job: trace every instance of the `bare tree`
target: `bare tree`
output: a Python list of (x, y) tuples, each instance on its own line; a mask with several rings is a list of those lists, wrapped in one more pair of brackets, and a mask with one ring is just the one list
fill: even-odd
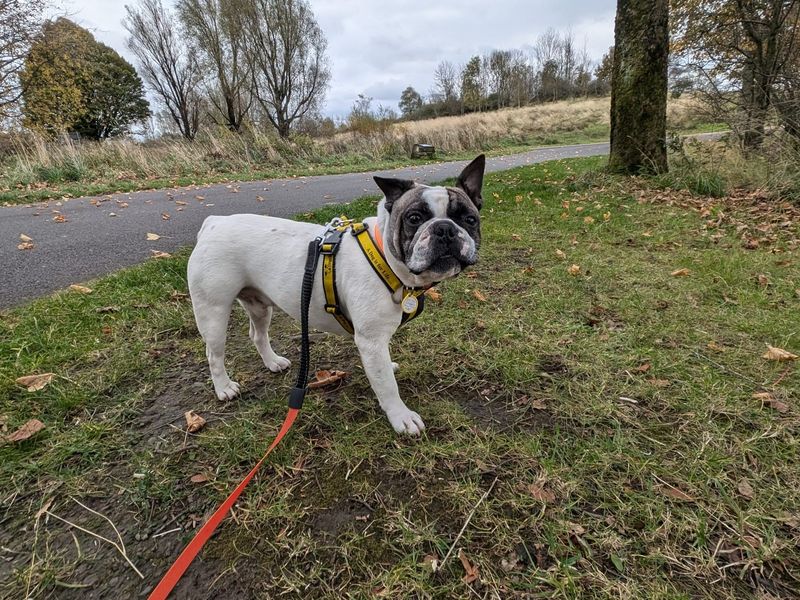
[(445, 60), (439, 63), (434, 70), (434, 88), (438, 96), (441, 97), (442, 101), (446, 106), (448, 110), (452, 110), (458, 98), (459, 76), (459, 70), (450, 62)]
[(25, 57), (32, 42), (40, 30), (46, 5), (46, 0), (0, 0), (0, 119), (5, 119), (17, 114), (18, 102), (22, 94), (19, 74), (23, 69)]
[(252, 96), (250, 92), (250, 73), (245, 59), (242, 20), (237, 17), (242, 5), (240, 0), (179, 0), (177, 7), (190, 41), (205, 70), (214, 74), (209, 79), (208, 98), (215, 110), (211, 117), (215, 122), (220, 115), (226, 127), (233, 131), (239, 131), (252, 103)]
[(245, 0), (240, 14), (247, 58), (252, 77), (254, 95), (265, 115), (281, 137), (288, 137), (293, 124), (307, 114), (313, 113), (322, 105), (330, 78), (330, 74), (326, 54), (327, 42), (306, 0)]
[(201, 71), (197, 60), (183, 40), (174, 16), (165, 10), (160, 0), (140, 0), (136, 6), (126, 6), (127, 16), (123, 23), (130, 36), (127, 41), (127, 47), (139, 58), (139, 67), (145, 81), (163, 104), (182, 135), (189, 140), (194, 139), (199, 126), (202, 100), (198, 91), (201, 80)]

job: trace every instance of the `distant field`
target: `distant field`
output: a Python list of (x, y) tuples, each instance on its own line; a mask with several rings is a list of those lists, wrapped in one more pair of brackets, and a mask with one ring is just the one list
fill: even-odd
[[(343, 133), (327, 139), (313, 139), (301, 135), (289, 142), (258, 131), (240, 135), (223, 130), (205, 131), (196, 141), (168, 140), (142, 143), (131, 140), (113, 140), (100, 143), (47, 142), (36, 137), (3, 142), (17, 151), (0, 162), (0, 203), (16, 204), (54, 198), (220, 182), (253, 180), (298, 175), (313, 175), (375, 170), (402, 166), (410, 163), (409, 152), (414, 143), (433, 143), (437, 149), (437, 160), (453, 160), (470, 157), (477, 151), (495, 154), (518, 152), (535, 146), (583, 143), (607, 139), (609, 130), (609, 99), (600, 98), (552, 103), (512, 109), (398, 124), (365, 133)], [(691, 98), (671, 102), (669, 109), (670, 128), (683, 132), (709, 130), (714, 125), (705, 122), (697, 104)]]

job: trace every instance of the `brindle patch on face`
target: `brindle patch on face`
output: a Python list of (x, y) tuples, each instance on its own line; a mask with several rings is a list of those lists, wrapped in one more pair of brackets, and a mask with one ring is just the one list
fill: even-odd
[[(434, 271), (441, 270), (443, 275), (450, 276), (456, 274), (466, 265), (475, 262), (477, 249), (480, 243), (480, 229), (479, 214), (476, 207), (464, 191), (458, 188), (416, 186), (394, 202), (390, 216), (391, 233), (389, 237), (390, 251), (414, 271), (419, 273), (420, 265), (428, 265), (424, 269)], [(460, 250), (456, 253), (433, 242), (430, 227), (441, 221), (448, 221), (454, 226), (462, 243)], [(439, 262), (438, 257), (445, 254), (452, 256)]]

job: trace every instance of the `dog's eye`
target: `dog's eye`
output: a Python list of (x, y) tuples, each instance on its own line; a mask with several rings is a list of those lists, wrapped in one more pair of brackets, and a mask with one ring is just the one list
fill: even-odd
[(466, 215), (463, 220), (465, 224), (469, 226), (473, 226), (477, 224), (478, 220), (474, 215)]
[(408, 223), (413, 226), (417, 226), (423, 222), (423, 219), (421, 215), (417, 213), (410, 213), (406, 218)]

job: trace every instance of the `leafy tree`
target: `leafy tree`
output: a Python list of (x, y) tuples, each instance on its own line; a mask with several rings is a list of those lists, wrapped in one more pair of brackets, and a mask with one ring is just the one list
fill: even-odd
[(24, 67), (25, 59), (33, 42), (41, 29), (43, 17), (47, 2), (46, 0), (0, 0), (0, 117), (8, 117), (17, 114), (19, 100), (22, 94), (20, 75)]
[(461, 93), (462, 103), (466, 111), (480, 111), (483, 105), (484, 91), (482, 88), (481, 67), (481, 60), (479, 56), (473, 56), (464, 67), (461, 74)]
[(753, 149), (761, 145), (773, 103), (773, 95), (783, 76), (796, 60), (800, 47), (800, 0), (672, 0), (673, 9), (672, 30), (674, 38), (674, 51), (684, 65), (694, 70), (723, 117), (731, 115), (729, 108), (732, 103), (737, 109), (730, 124), (739, 134), (745, 147)]
[(629, 173), (648, 171), (662, 172), (667, 170), (666, 137), (666, 114), (668, 62), (668, 26), (669, 0), (618, 0), (615, 27), (615, 46), (613, 68), (611, 110), (611, 144), (609, 166), (614, 171)]
[(401, 93), (401, 98), (398, 106), (403, 116), (407, 117), (414, 114), (422, 107), (423, 101), (421, 96), (413, 87), (409, 86)]
[(93, 139), (102, 139), (127, 132), (132, 124), (146, 118), (150, 114), (143, 92), (142, 83), (133, 67), (112, 49), (96, 41), (90, 32), (65, 18), (46, 22), (38, 39), (31, 46), (20, 78), (23, 86), (23, 124), (28, 128), (52, 135), (63, 132), (76, 132)]

